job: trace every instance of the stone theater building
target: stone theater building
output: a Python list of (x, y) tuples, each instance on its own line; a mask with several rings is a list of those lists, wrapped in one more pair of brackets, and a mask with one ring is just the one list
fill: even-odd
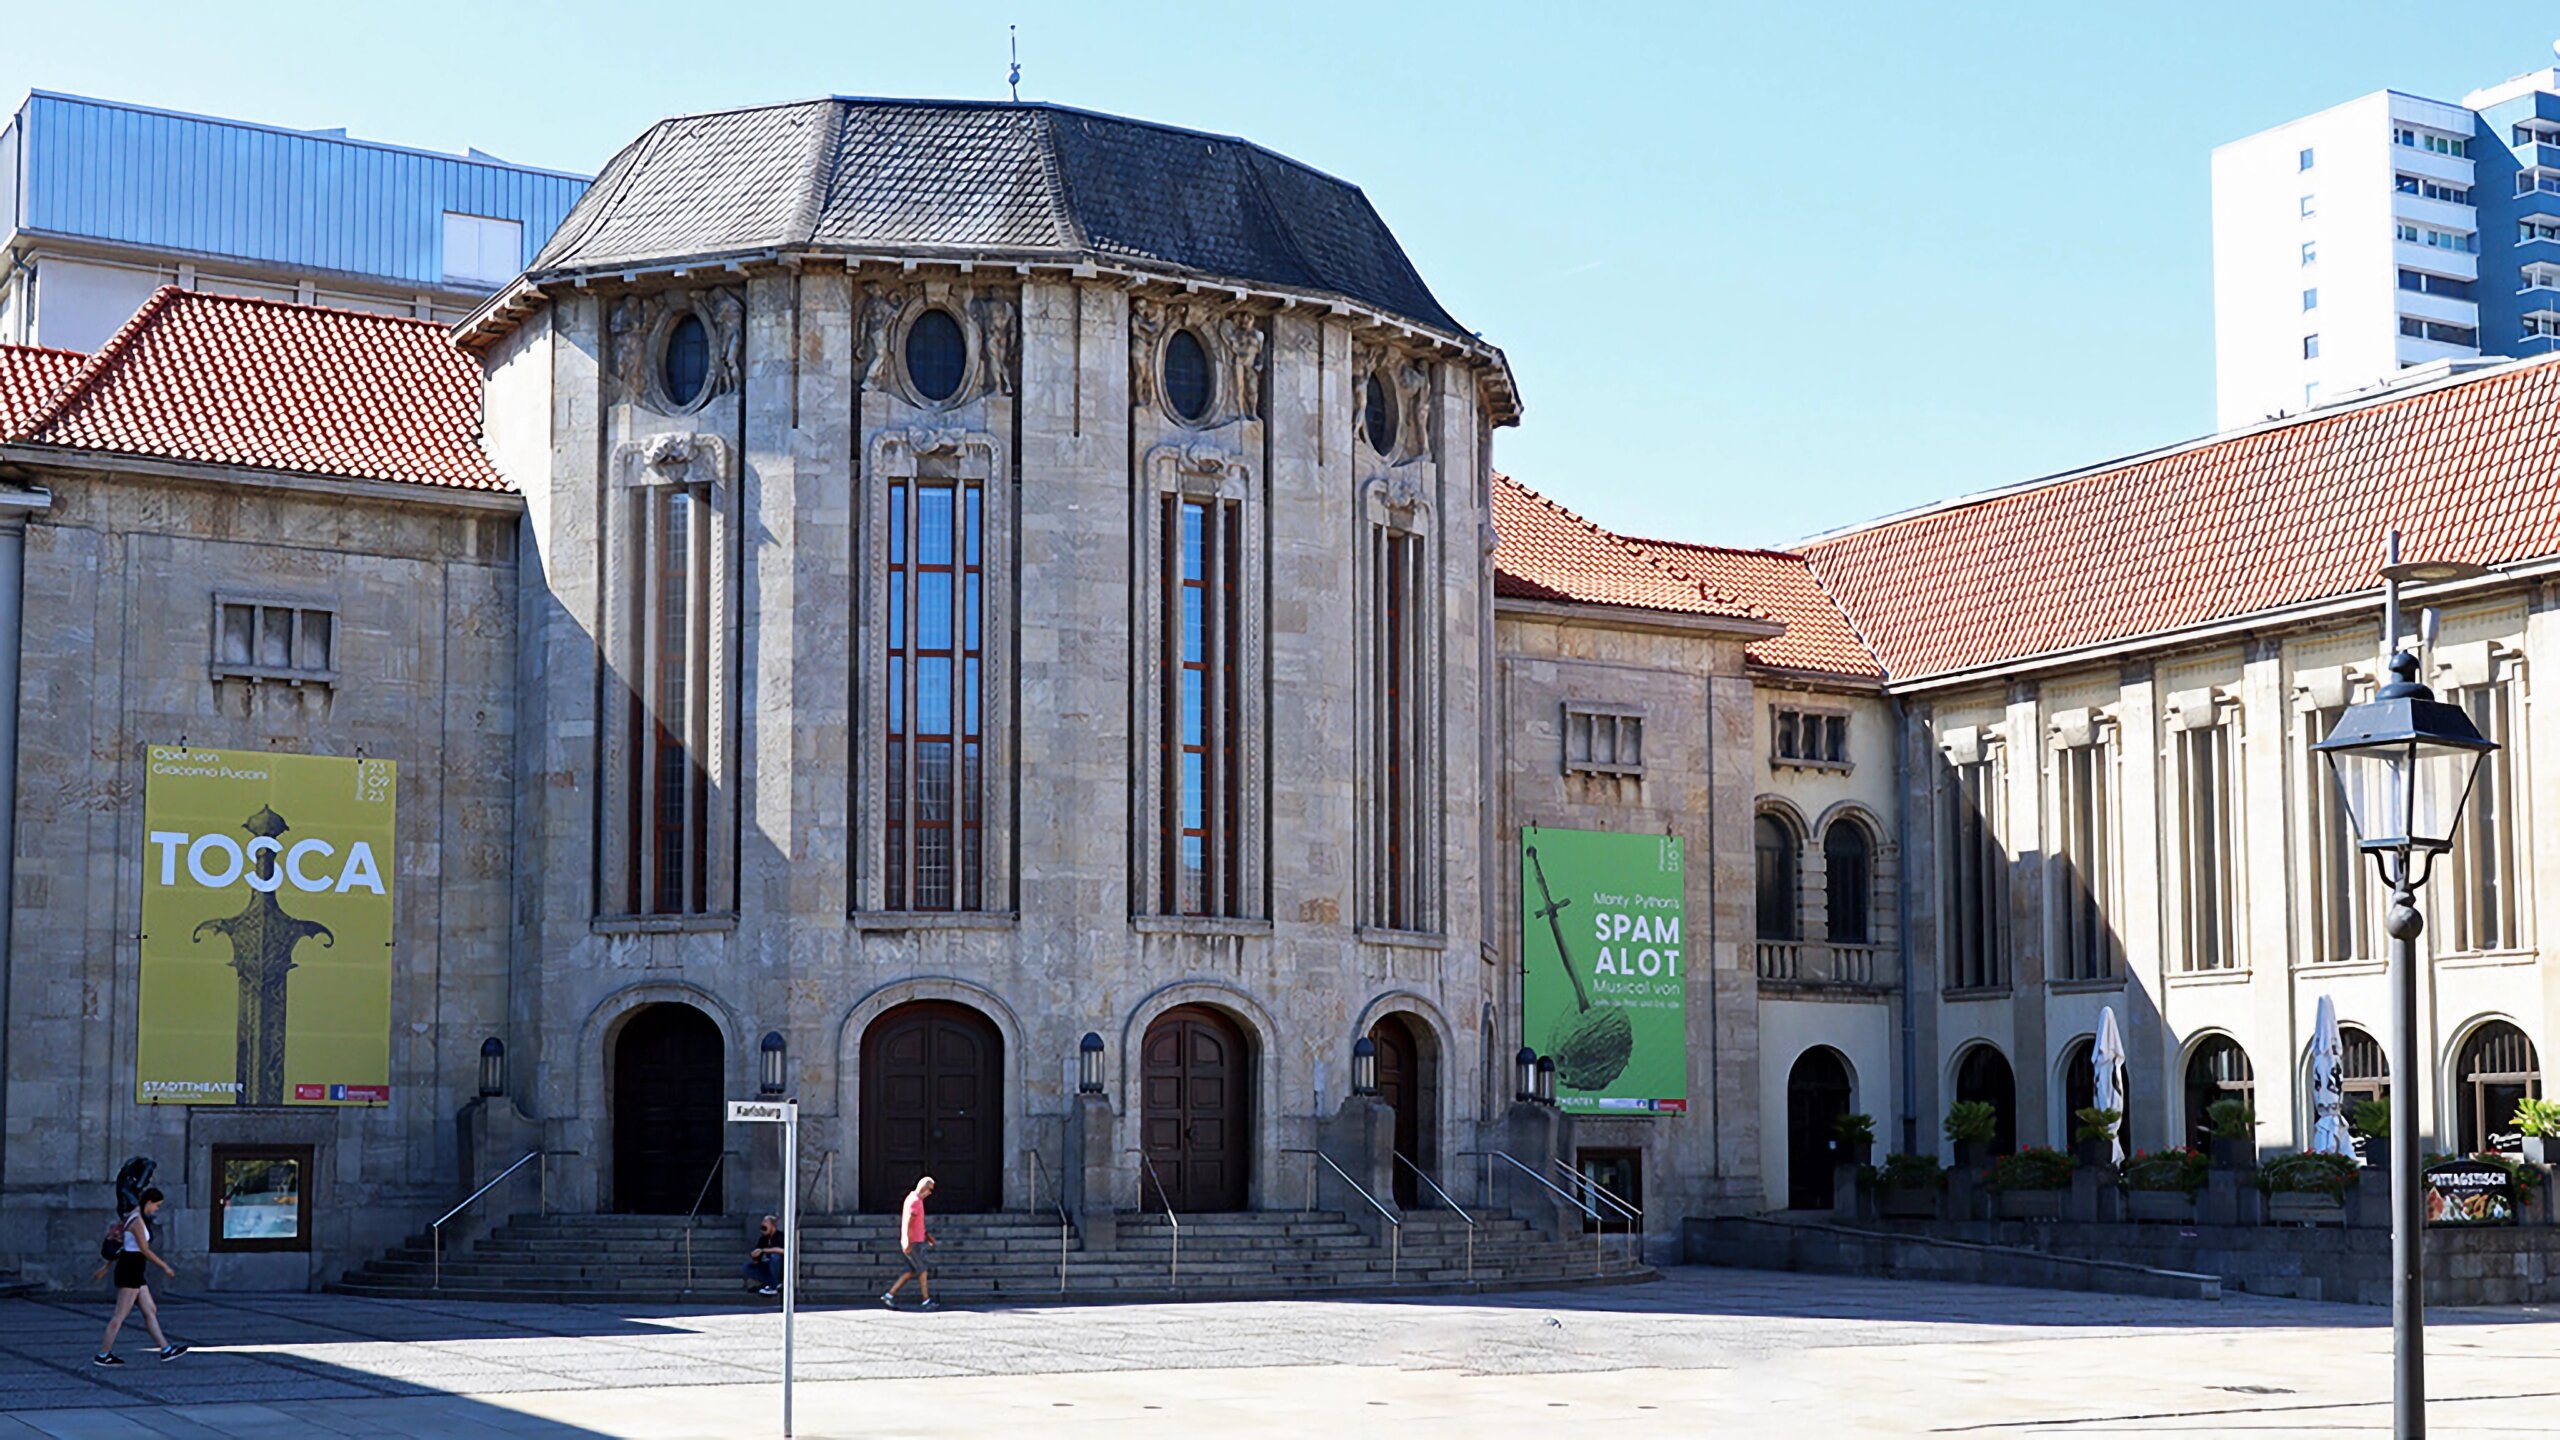
[[(321, 1284), (417, 1230), (521, 1154), (542, 1151), (543, 1205), (569, 1214), (763, 1210), (781, 1180), (773, 1141), (724, 1128), (719, 1101), (776, 1083), (803, 1103), (802, 1175), (840, 1211), (880, 1212), (929, 1170), (945, 1211), (1206, 1212), (1288, 1209), (1358, 1121), (1373, 1194), (1408, 1208), (1519, 1137), (1524, 826), (1676, 838), (1684, 844), (1686, 1111), (1578, 1116), (1551, 1155), (1639, 1204), (1657, 1258), (1689, 1215), (1830, 1204), (1834, 1115), (1870, 1112), (1888, 1146), (1932, 1148), (1949, 1098), (1992, 1099), (2013, 1143), (2057, 1141), (2099, 1006), (2128, 1026), (2136, 1143), (2180, 1132), (2212, 1096), (2254, 1086), (2270, 1146), (2295, 1144), (2304, 1013), (2332, 985), (2351, 1024), (2378, 1023), (2369, 922), (2301, 743), (2371, 678), (2366, 572), (2379, 520), (2493, 575), (2452, 596), (2432, 662), (2511, 747), (2435, 995), (2447, 1073), (2421, 1079), (2449, 1131), (2540, 1085), (2534, 1046), (2560, 1013), (2539, 930), (2531, 767), (2554, 535), (2548, 363), (2459, 377), (1826, 536), (1792, 553), (1612, 534), (1493, 469), (1493, 433), (1522, 416), (1506, 358), (1444, 310), (1359, 189), (1242, 141), (1054, 106), (832, 99), (665, 120), (616, 155), (524, 272), (455, 326), (166, 289), (93, 355), (0, 346), (1, 807), (15, 838), (0, 845), (0, 1270), (75, 1280), (119, 1162), (149, 1153), (201, 1216), (219, 1152), (299, 1146), (311, 1173), (303, 1244), (208, 1256), (214, 1287)], [(388, 1104), (339, 1109), (132, 1103), (146, 745), (397, 758), (400, 823)], [(1361, 1042), (1375, 1049), (1377, 1099), (1351, 1094)], [(2416, 483), (2488, 459), (2472, 492)]]

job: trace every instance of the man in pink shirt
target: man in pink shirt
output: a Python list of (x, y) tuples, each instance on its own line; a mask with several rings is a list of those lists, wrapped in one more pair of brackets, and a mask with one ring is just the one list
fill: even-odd
[(926, 1311), (938, 1310), (939, 1306), (930, 1296), (930, 1283), (920, 1247), (934, 1247), (938, 1245), (929, 1232), (925, 1203), (935, 1189), (934, 1178), (927, 1176), (920, 1179), (901, 1204), (900, 1243), (905, 1270), (880, 1298), (887, 1308), (897, 1309), (897, 1295), (910, 1278), (917, 1281), (922, 1302), (919, 1308)]

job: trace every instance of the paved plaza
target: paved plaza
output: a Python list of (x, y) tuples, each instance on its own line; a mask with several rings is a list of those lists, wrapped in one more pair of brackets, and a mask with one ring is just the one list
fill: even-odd
[[(2388, 1431), (2388, 1315), (2371, 1309), (2241, 1296), (2214, 1302), (2140, 1300), (1729, 1270), (1681, 1269), (1650, 1286), (1481, 1298), (951, 1310), (933, 1315), (861, 1309), (804, 1313), (798, 1322), (798, 1435), (813, 1437), (1255, 1436), (1882, 1435), (2358, 1434)], [(0, 1303), (0, 1437), (779, 1435), (779, 1317), (769, 1312), (444, 1304), (283, 1295), (171, 1300), (170, 1333), (198, 1348), (165, 1365), (129, 1330), (119, 1371), (88, 1366), (104, 1306), (35, 1300)], [(2434, 1429), (2439, 1436), (2548, 1433), (2560, 1392), (2560, 1317), (2522, 1310), (2441, 1312), (2430, 1330)]]

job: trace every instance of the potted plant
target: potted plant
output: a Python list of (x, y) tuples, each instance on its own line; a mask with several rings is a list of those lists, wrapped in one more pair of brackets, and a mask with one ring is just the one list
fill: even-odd
[(1868, 1114), (1852, 1112), (1837, 1117), (1833, 1123), (1835, 1162), (1864, 1165), (1871, 1159), (1874, 1138), (1874, 1118)]
[(2356, 1183), (2362, 1168), (2353, 1157), (2318, 1153), (2301, 1153), (2277, 1157), (2259, 1168), (2257, 1182), (2268, 1201), (2267, 1219), (2272, 1223), (2343, 1223), (2345, 1195)]
[(2204, 1187), (2210, 1167), (2207, 1155), (2191, 1147), (2133, 1156), (2123, 1168), (2122, 1180), (2129, 1218), (2138, 1221), (2161, 1221), (2192, 1222), (2195, 1217), (2195, 1194)]
[(2122, 1120), (2122, 1110), (2091, 1106), (2073, 1112), (2077, 1125), (2074, 1131), (2072, 1155), (2080, 1165), (2094, 1168), (2113, 1164), (2113, 1141), (2118, 1123)]
[(2246, 1102), (2233, 1097), (2212, 1102), (2207, 1108), (2206, 1115), (2211, 1131), (2211, 1157), (2213, 1165), (2218, 1168), (2246, 1170), (2256, 1163), (2254, 1133), (2257, 1123), (2253, 1108)]
[(2351, 1134), (2369, 1143), (2361, 1147), (2361, 1157), (2366, 1165), (2379, 1166), (2385, 1162), (2385, 1147), (2382, 1143), (2390, 1136), (2390, 1106), (2385, 1100), (2361, 1100), (2349, 1107), (2348, 1118)]
[(2511, 1122), (2522, 1134), (2523, 1159), (2536, 1166), (2550, 1166), (2560, 1162), (2560, 1101), (2529, 1097), (2520, 1101)]
[(1998, 1118), (1996, 1110), (1989, 1102), (1959, 1100), (1950, 1105), (1942, 1125), (1945, 1135), (1954, 1145), (1958, 1165), (1978, 1167), (1988, 1158), (1989, 1149), (1997, 1133)]
[(1998, 1195), (2001, 1219), (2058, 1219), (2076, 1162), (2071, 1156), (2047, 1147), (2033, 1146), (1999, 1158), (1993, 1165), (1987, 1186)]
[(1943, 1179), (1942, 1167), (1934, 1155), (1892, 1154), (1876, 1170), (1877, 1214), (1885, 1218), (1935, 1218)]

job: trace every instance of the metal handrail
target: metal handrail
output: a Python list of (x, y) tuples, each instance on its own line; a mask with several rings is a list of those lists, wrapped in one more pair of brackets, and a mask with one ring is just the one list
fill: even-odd
[[(538, 1149), (522, 1156), (431, 1224), (431, 1289), (441, 1290), (441, 1229), (448, 1222), (527, 1164), (539, 1161), (548, 1152)], [(544, 1183), (545, 1197), (543, 1204), (547, 1209), (547, 1167), (538, 1170), (538, 1179)]]
[(1394, 1159), (1411, 1169), (1451, 1211), (1467, 1224), (1466, 1282), (1472, 1285), (1473, 1257), (1477, 1227), (1477, 1222), (1438, 1183), (1423, 1167), (1399, 1152), (1391, 1151)]
[(1591, 1194), (1593, 1198), (1610, 1206), (1622, 1219), (1622, 1235), (1627, 1247), (1627, 1263), (1632, 1270), (1640, 1261), (1635, 1231), (1643, 1216), (1642, 1209), (1619, 1197), (1595, 1180), (1569, 1165), (1560, 1157), (1551, 1157), (1551, 1163)]
[[(1063, 1202), (1063, 1172), (1055, 1192), (1054, 1206), (1061, 1222), (1059, 1273), (1059, 1291), (1063, 1295), (1067, 1288), (1067, 1271), (1071, 1222)], [(1025, 1152), (1033, 1160), (1035, 1171), (1033, 1197), (1035, 1204), (1040, 1191), (1045, 1188), (1045, 1160), (1037, 1147), (1027, 1147)]]
[[(1555, 1185), (1536, 1170), (1505, 1151), (1493, 1149), (1459, 1152), (1459, 1157), (1481, 1156), (1486, 1159), (1489, 1172), (1492, 1159), (1500, 1159), (1567, 1202), (1593, 1223), (1595, 1274), (1605, 1273), (1605, 1231), (1598, 1210), (1571, 1193)], [(1489, 1193), (1490, 1180), (1488, 1175), (1487, 1188)]]
[[(683, 1293), (689, 1294), (693, 1287), (694, 1272), (693, 1257), (693, 1237), (698, 1225), (698, 1217), (701, 1205), (707, 1197), (709, 1187), (718, 1177), (727, 1157), (725, 1148), (715, 1160), (697, 1194), (697, 1198), (688, 1212), (686, 1228), (683, 1233), (685, 1260), (685, 1278)], [(798, 1244), (798, 1236), (786, 1236), (785, 1245), (790, 1246)]]
[(1400, 1247), (1402, 1220), (1394, 1211), (1381, 1202), (1330, 1157), (1315, 1149), (1283, 1148), (1282, 1154), (1304, 1154), (1310, 1156), (1307, 1210), (1315, 1209), (1315, 1162), (1320, 1162), (1338, 1176), (1377, 1211), (1391, 1225), (1391, 1286), (1400, 1283)]
[(824, 1151), (819, 1170), (820, 1174), (811, 1181), (810, 1190), (813, 1197), (821, 1179), (824, 1183), (828, 1202), (823, 1213), (830, 1215), (837, 1213), (835, 1203), (835, 1169), (838, 1151), (831, 1148)]
[[(1127, 1152), (1139, 1155), (1146, 1177), (1155, 1183), (1159, 1199), (1163, 1204), (1171, 1230), (1171, 1264), (1168, 1283), (1178, 1288), (1178, 1276), (1180, 1224), (1170, 1203), (1170, 1198), (1152, 1164), (1151, 1157), (1141, 1148), (1134, 1148)], [(1143, 1210), (1143, 1185), (1140, 1200)]]

